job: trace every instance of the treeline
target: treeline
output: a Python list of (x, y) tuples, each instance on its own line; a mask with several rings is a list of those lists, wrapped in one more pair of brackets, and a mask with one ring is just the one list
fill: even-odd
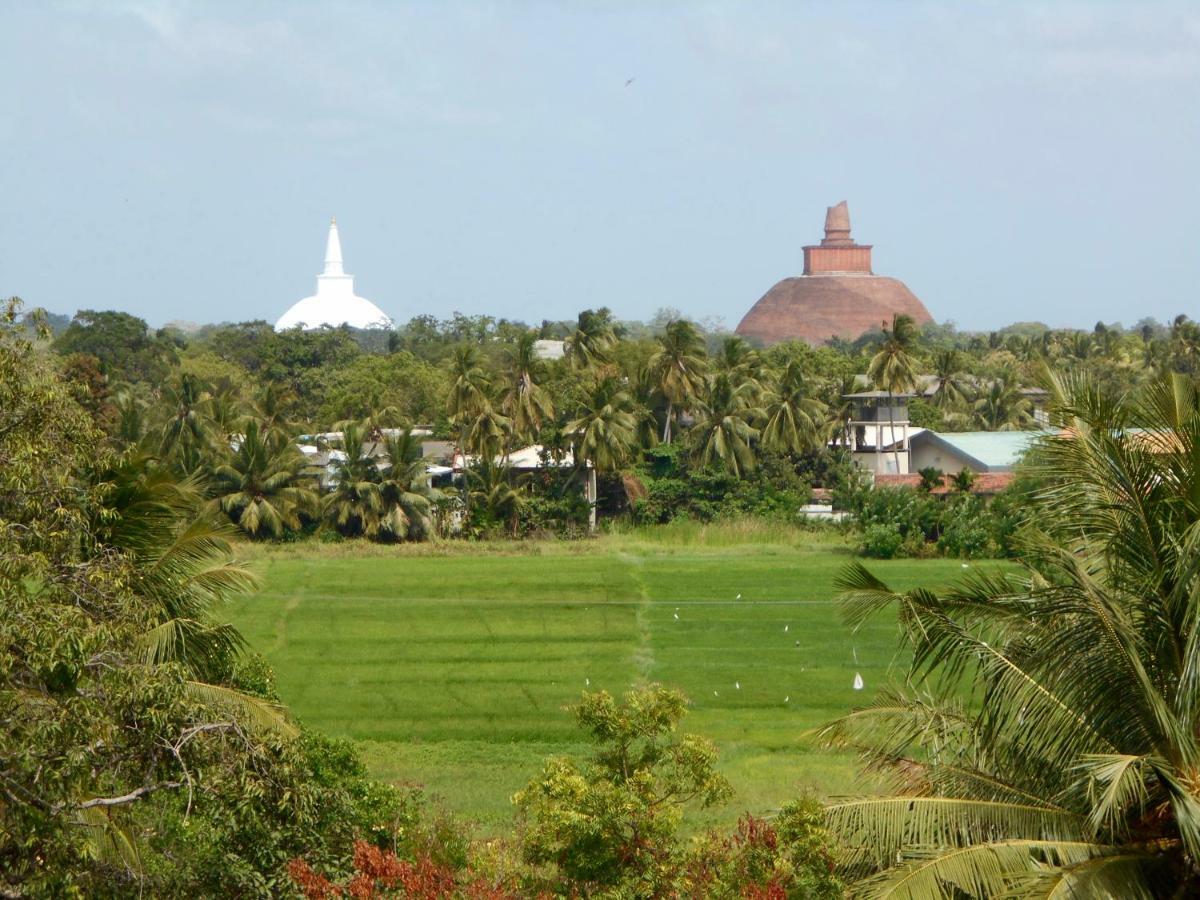
[[(589, 505), (580, 500), (585, 465), (599, 474), (599, 512), (653, 523), (677, 516), (796, 515), (815, 487), (843, 488), (850, 468), (836, 445), (849, 413), (843, 394), (870, 387), (916, 395), (910, 406), (913, 424), (943, 430), (1029, 428), (1036, 420), (1025, 386), (1038, 383), (1047, 369), (1083, 373), (1109, 391), (1125, 391), (1164, 371), (1194, 372), (1200, 364), (1200, 327), (1183, 316), (1167, 327), (1147, 320), (1130, 330), (1098, 323), (1092, 331), (1056, 331), (1029, 323), (986, 334), (965, 334), (937, 324), (919, 330), (903, 315), (853, 343), (834, 341), (818, 349), (794, 342), (758, 349), (736, 336), (701, 328), (665, 309), (649, 324), (618, 322), (608, 309), (582, 311), (575, 321), (528, 325), (484, 316), (418, 317), (395, 331), (320, 330), (277, 332), (265, 321), (151, 331), (141, 319), (114, 311), (80, 311), (47, 344), (95, 420), (118, 448), (136, 447), (180, 478), (189, 478), (244, 531), (256, 537), (291, 537), (318, 529), (330, 537), (363, 535), (378, 540), (412, 540), (449, 528), (470, 535), (580, 532), (587, 524)], [(382, 436), (419, 426), (461, 450), (469, 470), (453, 490), (432, 491), (421, 476), (417, 436), (387, 447)], [(294, 446), (298, 436), (347, 430), (338, 459), (323, 492)], [(523, 477), (506, 464), (509, 453), (539, 444), (548, 460), (575, 462)]]

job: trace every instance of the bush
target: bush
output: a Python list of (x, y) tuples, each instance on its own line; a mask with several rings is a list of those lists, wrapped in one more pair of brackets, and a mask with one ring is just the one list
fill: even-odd
[(898, 524), (894, 522), (887, 523), (880, 522), (867, 526), (863, 531), (862, 553), (873, 558), (890, 559), (896, 557), (905, 543), (905, 539)]
[(787, 803), (773, 821), (746, 815), (740, 819), (733, 834), (728, 836), (713, 831), (694, 841), (689, 851), (677, 892), (681, 895), (729, 900), (744, 898), (805, 898), (809, 900), (832, 900), (843, 896), (845, 889), (835, 874), (835, 866), (820, 804), (811, 798)]
[(767, 453), (761, 453), (756, 469), (739, 477), (715, 467), (696, 468), (681, 445), (662, 445), (646, 451), (637, 473), (647, 489), (647, 496), (633, 503), (633, 519), (640, 524), (662, 524), (678, 518), (688, 518), (704, 522), (750, 517), (797, 521), (802, 508), (811, 500), (813, 477), (828, 475), (835, 465), (827, 459), (814, 460)]
[(918, 488), (872, 488), (861, 486), (844, 491), (843, 497), (854, 518), (854, 526), (861, 536), (860, 551), (867, 556), (878, 558), (945, 556), (964, 558), (1010, 556), (1014, 553), (1016, 535), (1025, 522), (1028, 494), (1033, 485), (1019, 479), (1008, 490), (990, 499), (964, 493), (933, 495)]
[(964, 495), (946, 500), (944, 511), (942, 531), (937, 543), (938, 548), (949, 557), (972, 558), (995, 555), (996, 546), (994, 540), (995, 522), (986, 505), (978, 497)]

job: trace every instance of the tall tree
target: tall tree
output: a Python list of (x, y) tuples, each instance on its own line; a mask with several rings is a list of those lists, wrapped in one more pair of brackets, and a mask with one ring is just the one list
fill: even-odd
[(958, 351), (951, 349), (944, 349), (936, 352), (933, 361), (933, 373), (935, 378), (933, 398), (933, 404), (943, 411), (960, 409), (967, 401), (967, 387), (962, 378), (962, 357)]
[(1000, 378), (994, 380), (987, 390), (980, 395), (973, 405), (972, 416), (976, 424), (986, 430), (999, 431), (1013, 431), (1030, 427), (1034, 421), (1032, 401), (1022, 394), (1015, 382), (1010, 378)]
[(167, 417), (162, 427), (160, 451), (163, 458), (170, 460), (176, 470), (187, 476), (196, 474), (210, 453), (222, 450), (214, 441), (214, 434), (206, 409), (210, 396), (207, 385), (195, 375), (181, 371), (167, 386), (163, 393), (163, 406)]
[(419, 540), (429, 536), (433, 531), (433, 507), (442, 494), (431, 486), (419, 438), (409, 429), (386, 439), (384, 444), (389, 466), (381, 473), (381, 497), (383, 505), (382, 530), (398, 540)]
[(466, 450), (466, 436), (471, 424), (490, 403), (490, 381), (481, 363), (478, 349), (469, 343), (456, 346), (447, 365), (449, 381), (446, 410), (450, 423), (455, 428), (459, 449)]
[(610, 472), (620, 469), (629, 461), (636, 439), (637, 422), (631, 410), (631, 399), (621, 380), (612, 376), (606, 376), (596, 381), (592, 387), (584, 407), (565, 427), (566, 432), (574, 437), (577, 461), (589, 460), (599, 472)]
[(704, 388), (707, 365), (703, 338), (695, 326), (687, 320), (676, 320), (669, 323), (658, 340), (660, 345), (648, 363), (655, 375), (658, 389), (667, 401), (667, 408), (664, 419), (662, 439), (666, 444), (672, 442), (673, 424), (678, 413), (689, 409)]
[(691, 431), (695, 457), (702, 466), (719, 465), (732, 474), (739, 477), (753, 470), (756, 464), (754, 444), (760, 434), (754, 423), (762, 416), (762, 410), (754, 405), (754, 394), (748, 381), (736, 384), (729, 374), (721, 372), (712, 378), (707, 396), (699, 405), (699, 415)]
[(504, 414), (488, 399), (471, 420), (467, 421), (461, 444), (465, 451), (481, 459), (493, 459), (507, 455), (511, 448), (511, 438), (513, 434), (512, 420)]
[(537, 355), (535, 347), (535, 333), (527, 331), (521, 334), (514, 345), (505, 349), (503, 364), (503, 384), (500, 397), (500, 409), (511, 422), (511, 430), (518, 440), (528, 443), (535, 443), (543, 421), (554, 418), (553, 402), (548, 392), (540, 383), (544, 375), (545, 365)]
[(340, 456), (335, 458), (332, 489), (323, 498), (323, 511), (326, 518), (341, 533), (349, 536), (362, 535), (375, 540), (384, 526), (385, 507), (378, 461), (368, 450), (368, 428), (364, 423), (343, 423)]
[(894, 314), (891, 326), (883, 325), (883, 344), (871, 359), (868, 368), (868, 377), (878, 390), (887, 391), (890, 439), (894, 446), (896, 471), (900, 471), (899, 444), (896, 439), (894, 414), (896, 396), (910, 394), (915, 390), (917, 382), (916, 363), (913, 353), (918, 336), (918, 331), (912, 318), (904, 314)]
[(592, 369), (611, 362), (611, 353), (617, 342), (614, 324), (611, 311), (605, 306), (597, 310), (584, 310), (579, 313), (576, 325), (566, 340), (567, 357), (572, 367), (578, 370)]
[(1115, 401), (1087, 380), (1057, 378), (1052, 420), (1067, 430), (1041, 440), (1031, 471), (1038, 484), (1018, 571), (977, 572), (942, 594), (923, 588), (895, 593), (858, 565), (841, 578), (851, 622), (896, 605), (912, 659), (905, 684), (830, 727), (828, 734), (864, 748), (873, 769), (889, 771), (901, 789), (897, 795), (833, 802), (828, 820), (850, 850), (846, 868), (859, 880), (856, 896), (1174, 897), (1200, 894), (1200, 793), (1195, 774), (1200, 754), (1200, 624), (1195, 587), (1200, 551), (1194, 537), (1200, 526), (1200, 399), (1190, 379), (1176, 375)]
[(636, 437), (636, 445), (643, 448), (649, 448), (656, 445), (659, 438), (657, 410), (664, 406), (665, 401), (659, 390), (657, 377), (650, 365), (638, 365), (630, 368), (625, 378), (632, 403), (631, 411), (635, 419)]
[(297, 428), (291, 416), (291, 412), (296, 402), (296, 396), (283, 385), (273, 381), (269, 381), (258, 390), (249, 413), (259, 422), (260, 430), (291, 438), (296, 432)]
[(315, 513), (318, 500), (312, 482), (303, 472), (306, 460), (291, 441), (262, 430), (257, 421), (249, 421), (228, 460), (214, 470), (210, 488), (214, 505), (226, 514), (241, 530), (254, 537), (279, 537), (288, 529), (299, 529), (302, 515)]
[(735, 385), (749, 383), (756, 397), (761, 391), (762, 387), (757, 376), (761, 368), (761, 361), (757, 352), (740, 336), (733, 335), (723, 338), (717, 354), (712, 360), (713, 368), (718, 371), (727, 374)]
[(769, 450), (797, 455), (820, 446), (828, 435), (825, 426), (826, 405), (812, 395), (802, 364), (797, 359), (790, 359), (785, 364), (768, 396), (762, 433), (762, 445)]
[[(160, 885), (197, 847), (182, 837), (184, 819), (209, 842), (229, 835), (249, 796), (269, 797), (283, 820), (302, 812), (291, 797), (299, 784), (286, 770), (295, 758), (283, 726), (267, 741), (259, 740), (249, 702), (228, 687), (199, 685), (190, 679), (207, 667), (196, 654), (171, 653), (168, 666), (148, 651), (147, 631), (212, 592), (214, 600), (240, 578), (217, 577), (209, 552), (215, 545), (178, 521), (164, 531), (146, 521), (171, 512), (159, 488), (170, 481), (138, 485), (140, 467), (131, 456), (124, 474), (112, 468), (122, 465), (42, 355), (13, 326), (17, 304), (0, 315), (0, 646), (0, 841), (0, 892), (15, 897), (177, 895), (181, 888)], [(227, 872), (246, 862), (233, 851), (221, 858)], [(265, 868), (256, 873), (260, 886), (276, 875)], [(210, 892), (219, 895), (241, 894), (226, 884)], [(270, 826), (255, 836), (269, 842)]]

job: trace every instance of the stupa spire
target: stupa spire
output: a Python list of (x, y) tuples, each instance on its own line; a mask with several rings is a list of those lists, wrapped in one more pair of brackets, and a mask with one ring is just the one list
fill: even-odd
[(808, 245), (804, 247), (804, 275), (871, 274), (871, 246), (856, 243), (851, 237), (848, 205), (845, 200), (826, 209), (825, 234), (819, 245)]
[(298, 326), (308, 329), (347, 324), (355, 328), (391, 327), (391, 319), (372, 302), (354, 294), (354, 277), (344, 272), (342, 252), (336, 219), (330, 221), (327, 241), (324, 270), (316, 279), (316, 293), (295, 303), (276, 323), (276, 330), (283, 330)]
[(847, 202), (843, 200), (834, 206), (828, 207), (825, 223), (825, 236), (822, 242), (822, 246), (849, 246), (853, 244), (850, 234), (850, 220)]
[(336, 221), (336, 216), (331, 220), (326, 247), (324, 275), (344, 275), (342, 253)]

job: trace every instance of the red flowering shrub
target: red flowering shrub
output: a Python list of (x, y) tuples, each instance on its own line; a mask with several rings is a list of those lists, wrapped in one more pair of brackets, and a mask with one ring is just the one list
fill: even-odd
[(381, 849), (365, 841), (357, 841), (354, 848), (353, 861), (354, 873), (346, 882), (339, 884), (316, 872), (302, 859), (292, 860), (288, 866), (289, 876), (308, 900), (331, 900), (335, 898), (352, 898), (356, 900), (372, 900), (376, 898), (401, 897), (416, 900), (442, 900), (459, 897), (469, 900), (507, 900), (517, 896), (506, 890), (489, 884), (483, 879), (464, 872), (464, 879), (451, 868), (423, 855), (415, 861), (402, 860), (393, 852)]

